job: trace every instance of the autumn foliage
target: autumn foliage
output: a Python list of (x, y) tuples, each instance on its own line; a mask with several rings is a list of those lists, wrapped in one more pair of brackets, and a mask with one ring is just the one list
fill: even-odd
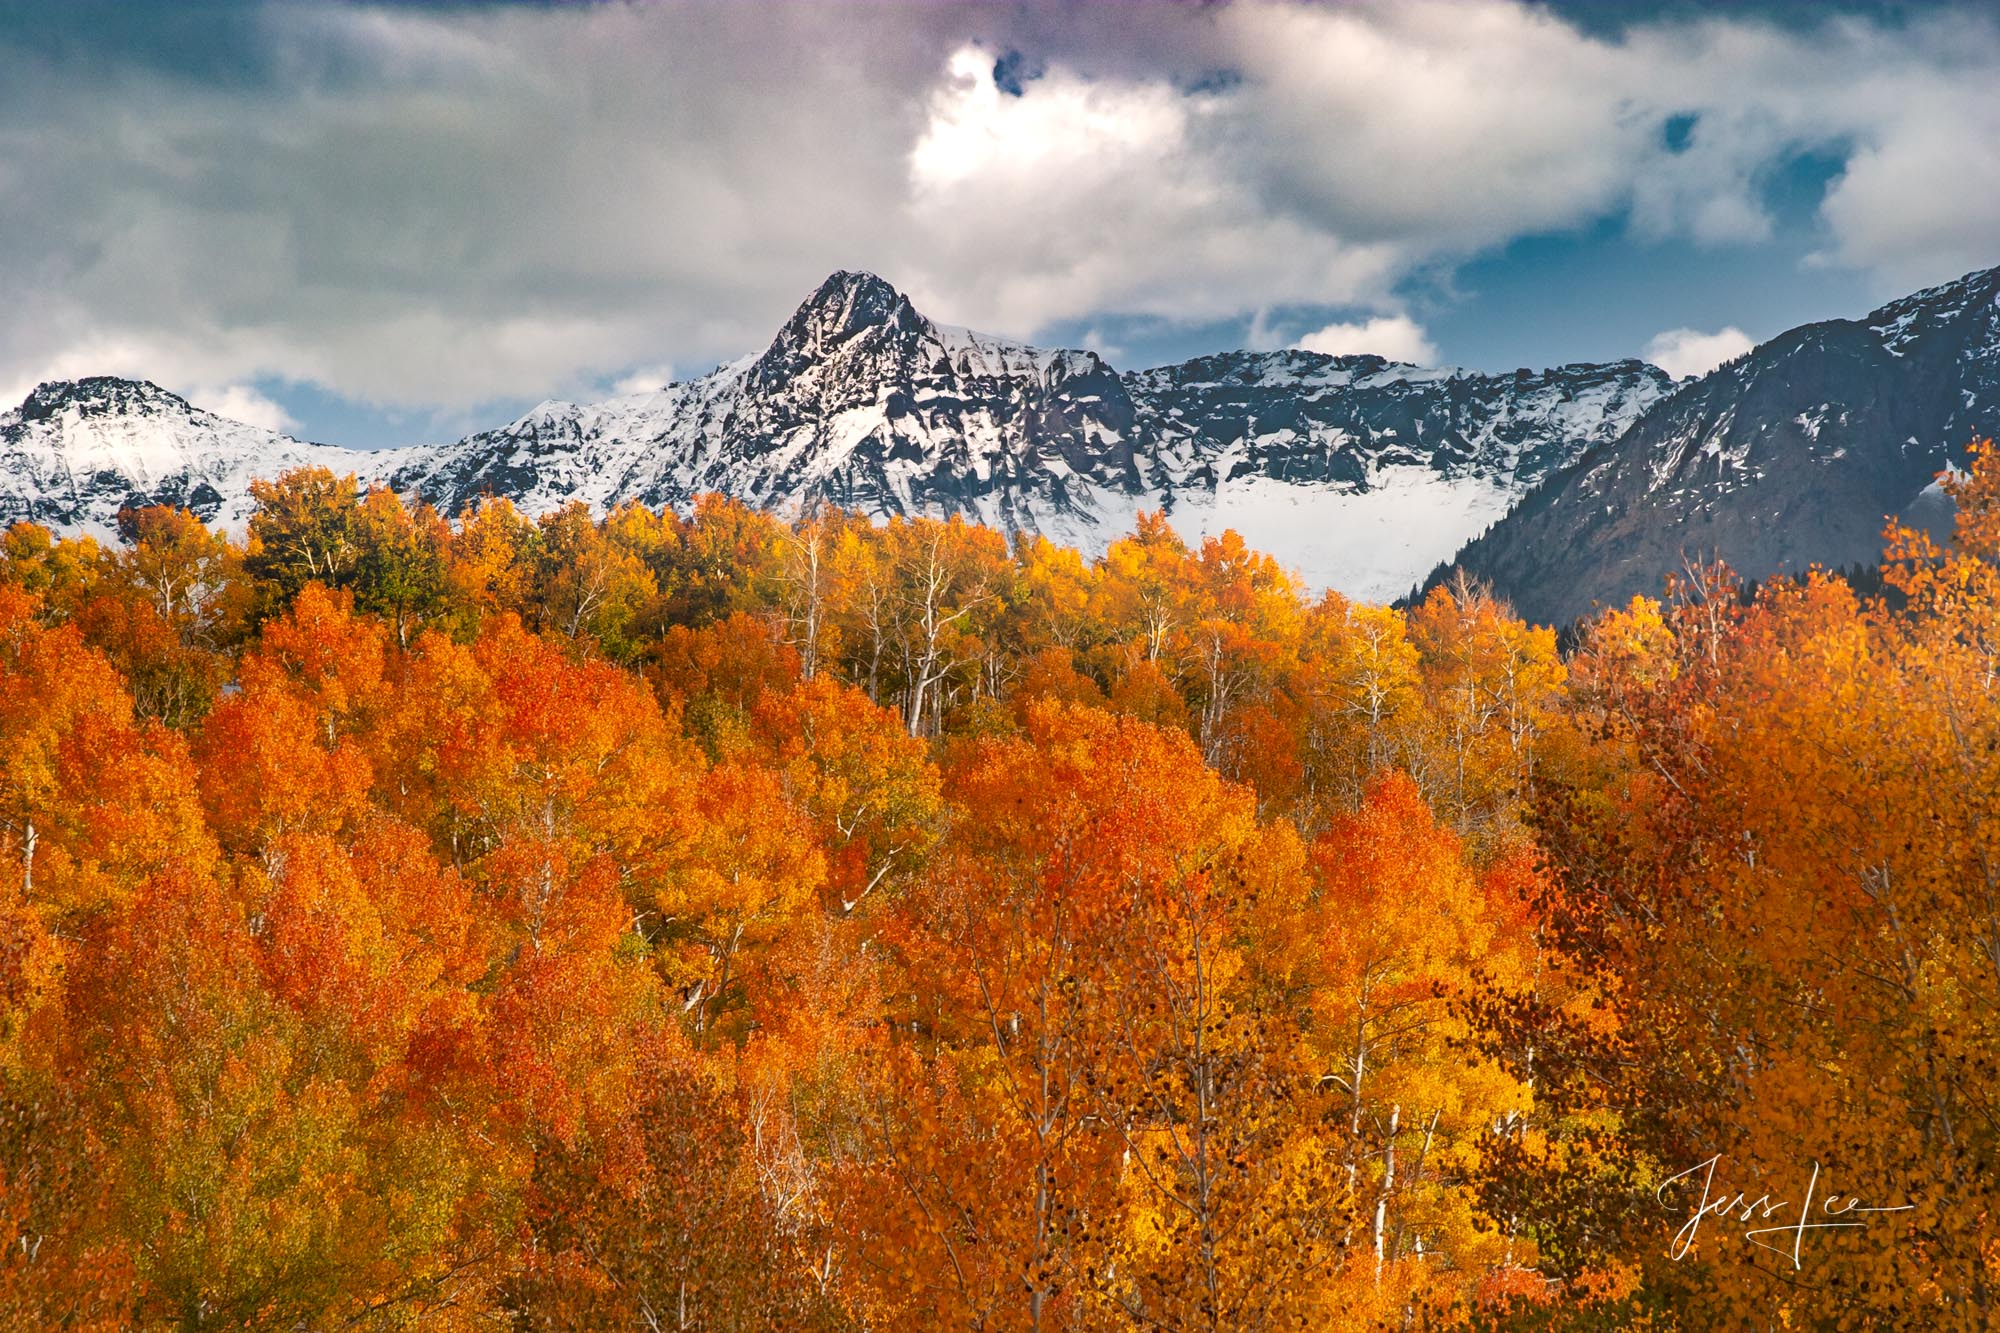
[[(114, 545), (16, 524), (0, 549), (0, 1327), (37, 1328), (683, 1329), (1986, 1328), (1994, 1316), (2000, 1249), (2000, 455), (1975, 445), (1953, 543), (1892, 529), (1877, 596), (1818, 571), (1748, 589), (1714, 568), (1584, 622), (1567, 646), (1464, 583), (1402, 611), (1315, 596), (1232, 534), (1190, 548), (1155, 514), (1098, 558), (949, 519), (871, 523), (832, 511), (788, 522), (712, 497), (688, 514), (569, 507), (535, 521), (494, 500), (452, 519), (320, 471), (271, 480), (241, 544), (170, 508), (127, 511)], [(1772, 1236), (1812, 1171), (1868, 1223)], [(1709, 1161), (1745, 1206), (1697, 1219), (1687, 1171)]]

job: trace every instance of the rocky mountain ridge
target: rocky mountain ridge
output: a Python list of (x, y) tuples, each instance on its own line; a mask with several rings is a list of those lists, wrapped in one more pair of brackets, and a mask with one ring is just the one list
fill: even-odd
[(26, 517), (66, 530), (110, 531), (118, 506), (133, 501), (184, 503), (209, 519), (237, 526), (248, 512), (248, 480), (316, 462), (429, 499), (451, 513), (484, 494), (504, 495), (536, 514), (577, 498), (602, 508), (627, 500), (684, 507), (706, 490), (777, 508), (832, 504), (876, 516), (957, 513), (1097, 551), (1131, 527), (1140, 509), (1162, 508), (1190, 540), (1234, 526), (1316, 584), (1379, 600), (1398, 594), (1555, 468), (1619, 434), (1674, 387), (1664, 372), (1636, 361), (1491, 375), (1297, 351), (1227, 354), (1123, 374), (1089, 351), (1041, 349), (932, 322), (880, 277), (838, 272), (810, 295), (764, 350), (691, 381), (595, 404), (544, 403), (509, 425), (449, 444), (366, 453), (301, 442), (215, 417), (150, 384), (100, 380), (44, 385), (0, 421), (0, 522)]
[(1857, 320), (1831, 320), (1791, 329), (1676, 391), (1617, 440), (1595, 447), (1533, 488), (1515, 509), (1431, 576), (1435, 582), (1458, 568), (1488, 582), (1528, 617), (1556, 623), (1660, 589), (1662, 577), (1688, 560), (1722, 559), (1746, 577), (1876, 562), (1889, 516), (1936, 529), (1948, 527), (1950, 510), (1935, 481), (1974, 437), (2000, 430), (2000, 270), (1991, 268), (1895, 301)]
[(927, 321), (889, 284), (869, 275), (837, 273), (812, 294), (764, 351), (691, 382), (598, 404), (546, 403), (512, 424), (410, 460), (393, 482), (450, 510), (483, 493), (508, 494), (532, 510), (580, 497), (602, 507), (627, 499), (684, 507), (699, 493), (716, 490), (765, 506), (831, 504), (877, 516), (957, 512), (1006, 529), (1033, 531), (1094, 552), (1130, 528), (1140, 509), (1163, 509), (1190, 540), (1233, 525), (1316, 584), (1379, 599), (1399, 592), (1553, 468), (1619, 433), (1673, 387), (1665, 372), (1635, 361), (1493, 376), (1302, 352), (1235, 353), (1122, 375), (1091, 351), (1044, 350)]
[(1680, 382), (1637, 360), (1489, 374), (1294, 351), (1227, 353), (1123, 373), (1090, 351), (1042, 349), (929, 321), (893, 286), (869, 274), (836, 273), (808, 297), (764, 349), (693, 380), (597, 403), (546, 402), (508, 425), (448, 443), (366, 453), (311, 443), (217, 416), (147, 382), (100, 378), (44, 384), (0, 418), (0, 523), (21, 519), (108, 536), (124, 504), (175, 503), (238, 530), (250, 511), (249, 482), (307, 464), (325, 466), (456, 511), (485, 494), (504, 495), (532, 514), (580, 499), (602, 509), (629, 500), (684, 508), (710, 490), (781, 510), (832, 504), (874, 516), (955, 513), (1097, 551), (1157, 507), (1192, 541), (1232, 526), (1317, 586), (1384, 601), (1459, 567), (1490, 582), (1530, 617), (1555, 622), (1657, 587), (1686, 558), (1720, 554), (1748, 575), (1875, 559), (1884, 515), (1948, 516), (1933, 480), (1958, 449), (2000, 417), (2000, 268), (1910, 295), (1858, 320), (1832, 320), (1791, 330), (1699, 379)]

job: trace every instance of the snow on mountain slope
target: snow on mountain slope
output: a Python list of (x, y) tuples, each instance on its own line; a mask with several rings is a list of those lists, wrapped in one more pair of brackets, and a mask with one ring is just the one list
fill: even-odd
[(249, 483), (301, 466), (321, 465), (371, 478), (388, 476), (408, 451), (370, 453), (312, 444), (198, 409), (173, 393), (142, 381), (97, 377), (40, 384), (19, 406), (0, 415), (0, 524), (27, 519), (60, 531), (113, 538), (120, 507), (164, 502), (186, 507), (207, 521), (240, 531), (252, 508)]
[(1301, 487), (1259, 475), (1223, 482), (1215, 491), (1185, 496), (1173, 514), (1174, 526), (1190, 541), (1235, 530), (1253, 546), (1297, 570), (1338, 571), (1338, 578), (1327, 582), (1346, 595), (1366, 602), (1387, 603), (1407, 594), (1415, 584), (1411, 570), (1428, 569), (1449, 558), (1467, 539), (1503, 517), (1519, 493), (1507, 480), (1478, 475), (1448, 476), (1421, 465), (1399, 464), (1381, 468), (1365, 491)]
[(867, 274), (835, 273), (801, 305), (765, 349), (691, 381), (593, 404), (545, 402), (508, 425), (448, 444), (369, 453), (305, 443), (209, 414), (148, 383), (103, 379), (44, 385), (0, 422), (0, 522), (27, 517), (60, 529), (109, 533), (123, 503), (170, 501), (234, 529), (247, 518), (249, 481), (313, 463), (427, 498), (450, 514), (488, 493), (538, 514), (579, 498), (601, 510), (626, 500), (684, 508), (710, 490), (780, 510), (830, 504), (875, 516), (961, 513), (1001, 528), (1037, 532), (1095, 553), (1131, 527), (1140, 509), (1162, 509), (1191, 541), (1232, 526), (1318, 586), (1378, 599), (1402, 592), (1549, 473), (1619, 435), (1674, 387), (1664, 371), (1635, 361), (1489, 375), (1303, 352), (1231, 353), (1123, 375), (1090, 351), (1044, 349), (931, 322), (891, 285)]

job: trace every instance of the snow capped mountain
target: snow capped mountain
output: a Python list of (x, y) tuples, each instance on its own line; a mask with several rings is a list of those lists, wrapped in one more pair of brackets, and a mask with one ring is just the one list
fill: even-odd
[(375, 476), (394, 470), (402, 451), (379, 455), (308, 443), (198, 409), (177, 395), (146, 382), (104, 377), (40, 384), (17, 408), (0, 415), (0, 525), (26, 519), (63, 532), (86, 532), (106, 540), (115, 535), (117, 513), (123, 506), (162, 503), (187, 507), (208, 522), (240, 530), (252, 509), (249, 484), (301, 466), (318, 465)]
[(1491, 583), (1529, 617), (1559, 622), (1640, 593), (1658, 593), (1663, 575), (1690, 557), (1722, 557), (1744, 576), (1759, 578), (1809, 565), (1874, 564), (1889, 514), (1936, 528), (1948, 526), (1949, 506), (1933, 482), (1973, 437), (2000, 427), (2000, 270), (1991, 268), (1892, 302), (1860, 320), (1832, 320), (1791, 330), (1678, 390), (1624, 436), (1550, 478), (1495, 527), (1459, 553), (1457, 564)]
[(867, 274), (835, 273), (806, 301), (762, 353), (661, 391), (589, 405), (546, 403), (509, 426), (408, 458), (393, 483), (451, 510), (487, 491), (538, 511), (577, 497), (601, 507), (626, 499), (682, 507), (707, 490), (770, 506), (831, 504), (875, 515), (957, 513), (1097, 551), (1130, 528), (1139, 509), (1162, 508), (1190, 539), (1234, 526), (1316, 584), (1375, 599), (1395, 596), (1500, 514), (1522, 490), (1592, 445), (1612, 439), (1673, 387), (1663, 371), (1637, 362), (1492, 376), (1301, 352), (1238, 353), (1122, 375), (1090, 351), (1049, 351), (930, 322), (887, 282)]
[(829, 277), (761, 351), (689, 382), (594, 404), (544, 403), (509, 425), (449, 444), (370, 453), (311, 444), (218, 417), (148, 383), (103, 379), (44, 385), (0, 421), (0, 523), (26, 517), (59, 529), (110, 533), (125, 503), (182, 503), (210, 521), (239, 529), (250, 511), (249, 481), (312, 463), (385, 483), (454, 512), (484, 494), (504, 495), (532, 514), (581, 498), (602, 510), (624, 500), (683, 507), (710, 490), (776, 509), (831, 504), (877, 516), (956, 513), (1097, 551), (1131, 528), (1138, 510), (1160, 507), (1190, 540), (1234, 526), (1315, 584), (1378, 600), (1397, 596), (1554, 470), (1619, 435), (1674, 386), (1663, 370), (1634, 361), (1488, 375), (1297, 351), (1227, 354), (1126, 374), (1087, 351), (1041, 349), (932, 322), (883, 279), (844, 271)]

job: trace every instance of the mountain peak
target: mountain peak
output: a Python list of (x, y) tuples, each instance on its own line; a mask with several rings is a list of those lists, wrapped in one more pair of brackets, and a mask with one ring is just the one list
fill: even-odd
[(892, 302), (900, 298), (901, 294), (891, 283), (875, 274), (862, 270), (843, 270), (832, 272), (808, 300), (807, 304), (821, 303), (831, 299), (853, 295)]
[(94, 417), (139, 414), (161, 409), (190, 413), (196, 410), (185, 399), (148, 381), (108, 376), (93, 376), (75, 380), (46, 381), (39, 384), (20, 404), (18, 411), (23, 422), (49, 419), (73, 407), (81, 416)]
[(871, 328), (886, 327), (915, 331), (926, 323), (905, 296), (887, 281), (871, 273), (840, 270), (830, 275), (798, 308), (778, 337), (795, 345), (842, 343)]

